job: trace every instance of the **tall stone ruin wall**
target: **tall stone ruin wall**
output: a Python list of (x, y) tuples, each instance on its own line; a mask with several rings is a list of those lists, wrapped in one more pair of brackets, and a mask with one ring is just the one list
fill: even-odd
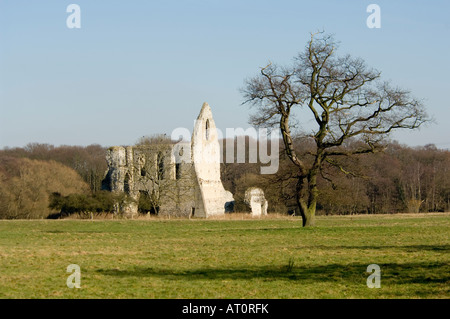
[[(224, 189), (220, 176), (220, 148), (216, 128), (209, 105), (204, 103), (196, 122), (190, 144), (162, 144), (127, 147), (118, 146), (110, 148), (106, 155), (108, 170), (103, 187), (113, 192), (124, 192), (134, 200), (117, 209), (131, 216), (137, 214), (138, 210), (137, 203), (142, 192), (159, 194), (159, 214), (164, 215), (190, 216), (203, 217), (222, 215), (235, 203), (232, 194)], [(182, 149), (189, 155), (187, 161), (179, 161), (177, 157)], [(161, 166), (163, 172), (161, 177)]]
[(220, 151), (221, 151), (215, 124), (210, 106), (206, 103), (204, 103), (195, 124), (192, 139), (192, 161), (194, 165), (198, 185), (201, 193), (204, 213), (205, 217), (210, 216), (223, 215), (226, 210), (227, 203), (234, 202), (232, 194), (224, 189), (220, 176)]

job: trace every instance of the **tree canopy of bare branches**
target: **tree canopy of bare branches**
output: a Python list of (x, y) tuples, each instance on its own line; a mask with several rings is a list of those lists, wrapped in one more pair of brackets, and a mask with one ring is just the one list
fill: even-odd
[[(281, 67), (271, 63), (261, 69), (259, 74), (247, 80), (242, 90), (245, 104), (251, 105), (255, 110), (250, 119), (253, 125), (277, 128), (281, 130), (286, 154), (298, 169), (296, 193), (297, 204), (303, 219), (303, 226), (313, 226), (319, 190), (317, 184), (317, 176), (324, 173), (324, 165), (336, 166), (345, 174), (351, 173), (339, 161), (339, 157), (378, 152), (384, 149), (384, 142), (391, 132), (398, 129), (416, 129), (429, 120), (422, 102), (411, 96), (410, 92), (393, 86), (389, 83), (381, 80), (381, 73), (367, 66), (363, 60), (349, 55), (337, 56), (337, 43), (331, 35), (320, 32), (311, 35), (305, 50), (296, 56), (291, 66)], [(292, 128), (294, 108), (307, 109), (314, 119), (314, 128), (312, 132), (306, 133), (307, 137), (314, 141), (314, 150), (309, 152), (313, 161), (305, 161), (294, 146)], [(354, 148), (344, 147), (350, 143)]]

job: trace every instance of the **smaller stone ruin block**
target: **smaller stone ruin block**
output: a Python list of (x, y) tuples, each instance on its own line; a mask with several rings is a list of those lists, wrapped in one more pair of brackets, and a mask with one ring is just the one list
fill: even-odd
[(267, 215), (268, 201), (265, 199), (264, 192), (262, 189), (256, 187), (252, 187), (248, 189), (247, 189), (245, 193), (245, 195), (244, 202), (248, 205), (250, 206), (252, 216), (256, 216)]

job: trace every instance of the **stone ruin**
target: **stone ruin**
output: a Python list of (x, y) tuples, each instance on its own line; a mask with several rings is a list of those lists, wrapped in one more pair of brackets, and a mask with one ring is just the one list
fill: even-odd
[(130, 201), (117, 204), (116, 211), (122, 212), (130, 218), (138, 214), (138, 202), (145, 197), (152, 207), (151, 212), (161, 215), (206, 217), (221, 215), (234, 207), (234, 199), (232, 194), (224, 189), (220, 176), (220, 146), (210, 106), (204, 102), (194, 127), (191, 142), (185, 142), (130, 146), (126, 147), (116, 146), (108, 149), (106, 157), (108, 169), (104, 182), (104, 189), (119, 193), (122, 192), (129, 195)]
[(251, 208), (251, 212), (252, 216), (256, 216), (255, 217), (263, 215), (267, 215), (268, 202), (265, 198), (263, 190), (259, 188), (255, 187), (250, 187), (252, 188), (247, 189), (245, 193), (244, 202)]

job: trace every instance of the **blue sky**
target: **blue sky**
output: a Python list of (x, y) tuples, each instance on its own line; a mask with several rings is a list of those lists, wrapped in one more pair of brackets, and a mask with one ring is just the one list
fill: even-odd
[[(429, 113), (437, 122), (416, 132), (409, 131), (392, 135), (399, 142), (413, 146), (434, 143), (441, 148), (450, 148), (450, 104), (447, 94), (450, 88), (450, 34), (450, 1), (349, 1), (257, 1), (250, 0), (120, 1), (44, 0), (40, 1), (0, 0), (0, 147), (23, 146), (31, 142), (76, 145), (100, 144), (105, 146), (134, 144), (139, 137), (156, 133), (171, 133), (177, 126), (191, 129), (204, 101), (210, 104), (218, 127), (223, 131), (227, 128), (248, 127), (249, 108), (240, 104), (244, 101), (239, 91), (245, 78), (253, 76), (270, 60), (280, 64), (288, 64), (297, 53), (303, 50), (311, 32), (322, 30), (333, 34), (341, 43), (339, 51), (363, 58), (369, 65), (381, 71), (383, 78), (412, 92), (414, 96), (424, 100)], [(66, 27), (67, 7), (71, 2), (81, 7), (81, 29), (70, 29)], [(367, 5), (377, 3), (381, 9), (381, 29), (369, 29), (366, 25)], [(307, 120), (300, 119), (307, 126)]]

